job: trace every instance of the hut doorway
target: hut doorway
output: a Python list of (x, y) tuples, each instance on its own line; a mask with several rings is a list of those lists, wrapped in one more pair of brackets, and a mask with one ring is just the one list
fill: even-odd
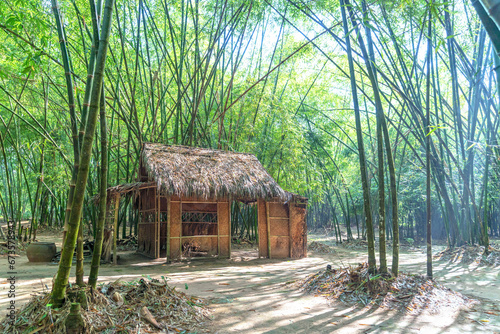
[(218, 241), (219, 231), (218, 208), (218, 203), (208, 202), (206, 203), (182, 203), (181, 226), (181, 258), (206, 257), (213, 257), (218, 255)]
[(232, 247), (231, 258), (243, 260), (249, 260), (259, 258), (258, 243), (258, 225), (257, 202), (251, 202), (233, 201), (231, 208), (231, 225)]
[(245, 241), (253, 243), (257, 242), (258, 238), (258, 232), (257, 207), (256, 202), (248, 203), (237, 201), (232, 202), (232, 209), (231, 234), (234, 242)]

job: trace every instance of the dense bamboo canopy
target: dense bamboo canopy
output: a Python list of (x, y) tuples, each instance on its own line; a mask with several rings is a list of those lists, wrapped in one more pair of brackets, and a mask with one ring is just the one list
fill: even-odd
[(143, 145), (142, 156), (142, 163), (150, 179), (155, 180), (160, 191), (165, 194), (187, 197), (212, 198), (221, 199), (230, 196), (236, 199), (247, 200), (255, 200), (259, 198), (267, 199), (277, 197), (285, 202), (292, 196), (285, 192), (263, 167), (255, 155), (211, 149), (186, 147), (188, 146), (147, 143)]

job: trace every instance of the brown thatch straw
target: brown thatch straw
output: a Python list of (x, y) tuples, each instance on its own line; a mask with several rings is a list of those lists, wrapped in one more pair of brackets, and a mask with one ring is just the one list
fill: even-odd
[(155, 181), (160, 192), (166, 195), (174, 195), (186, 197), (196, 197), (206, 199), (212, 198), (221, 199), (230, 196), (234, 199), (246, 200), (267, 199), (275, 197), (282, 201), (287, 201), (291, 198), (291, 194), (285, 192), (263, 167), (255, 155), (218, 150), (180, 146), (166, 145), (151, 143), (145, 143), (142, 152), (142, 162), (150, 180)]
[[(122, 184), (115, 186), (107, 188), (107, 201), (108, 203), (114, 200), (117, 195), (123, 196), (124, 195), (137, 195), (137, 191), (142, 187), (150, 185), (150, 183), (140, 182), (133, 183), (128, 183)], [(91, 201), (97, 205), (100, 200), (100, 194), (98, 193), (91, 198)]]

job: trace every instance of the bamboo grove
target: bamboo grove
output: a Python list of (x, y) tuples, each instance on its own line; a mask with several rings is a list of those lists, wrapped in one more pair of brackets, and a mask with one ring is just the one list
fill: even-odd
[[(453, 247), (471, 242), (488, 246), (488, 238), (500, 236), (500, 204), (499, 89), (498, 26), (485, 8), (496, 1), (402, 2), (353, 0), (303, 2), (296, 0), (208, 0), (25, 1), (5, 0), (0, 5), (0, 180), (0, 213), (3, 220), (31, 220), (27, 231), (18, 223), (19, 235), (34, 241), (38, 227), (64, 227), (71, 257), (78, 233), (99, 239), (105, 209), (92, 203), (92, 197), (109, 186), (136, 181), (140, 148), (144, 142), (198, 146), (253, 153), (284, 189), (306, 195), (309, 199), (308, 227), (334, 234), (338, 242), (356, 237), (368, 239), (370, 267), (376, 269), (375, 248), (378, 239), (380, 271), (398, 273), (398, 241), (427, 242), (430, 255), (433, 237)], [(233, 204), (233, 237), (256, 239), (255, 208)], [(122, 236), (138, 232), (132, 204), (128, 199), (120, 207), (119, 231)], [(386, 260), (386, 239), (393, 242), (392, 262)], [(93, 268), (94, 285), (98, 267)], [(65, 266), (72, 265), (69, 254)]]

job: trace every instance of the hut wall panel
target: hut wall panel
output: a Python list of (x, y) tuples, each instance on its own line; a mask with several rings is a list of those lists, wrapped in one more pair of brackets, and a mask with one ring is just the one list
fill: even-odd
[(289, 246), (289, 237), (283, 237), (271, 236), (271, 250), (272, 258), (286, 258), (290, 257)]
[(258, 227), (259, 249), (259, 257), (268, 257), (267, 229), (266, 206), (266, 201), (259, 199), (257, 204), (258, 206)]
[(219, 235), (227, 235), (230, 233), (229, 230), (229, 203), (227, 202), (219, 202), (218, 205), (218, 213), (217, 218), (218, 216), (219, 231)]
[(150, 210), (154, 210), (156, 207), (156, 197), (155, 188), (147, 188), (140, 191), (141, 211)]
[(167, 224), (162, 222), (161, 224), (160, 222), (160, 257), (166, 257), (166, 248), (167, 242), (166, 244), (167, 234)]
[(217, 211), (217, 204), (215, 203), (182, 203), (182, 207), (183, 211), (200, 212), (209, 212), (216, 213)]
[(168, 205), (167, 201), (168, 203), (168, 198), (163, 196), (161, 196), (160, 199), (160, 209), (158, 209), (162, 212), (166, 212), (167, 210)]
[(180, 240), (179, 238), (173, 239), (171, 237), (170, 242), (170, 255), (172, 260), (179, 260), (180, 258)]
[(154, 240), (154, 224), (139, 224), (138, 229), (139, 227), (138, 236), (139, 234), (138, 243), (138, 248), (139, 252), (147, 256), (151, 257), (155, 257)]
[(291, 248), (291, 252), (290, 257), (295, 258), (302, 258), (307, 256), (307, 229), (306, 218), (307, 210), (305, 207), (301, 207), (293, 205), (290, 205), (290, 230), (292, 243)]
[(202, 252), (207, 254), (193, 254), (190, 256), (196, 257), (196, 255), (201, 256), (212, 256), (217, 255), (217, 237), (197, 237), (195, 238), (182, 238), (183, 252), (183, 257), (184, 255), (188, 256), (188, 254), (184, 251), (189, 244), (191, 248), (194, 248), (192, 252)]
[(287, 218), (289, 217), (288, 212), (288, 205), (286, 204), (269, 202), (269, 213), (270, 217), (280, 217)]
[[(231, 239), (228, 237), (221, 237), (219, 238), (220, 246), (220, 252), (219, 256), (222, 257), (229, 257), (230, 255), (229, 240)], [(217, 245), (216, 246), (217, 248)]]
[(181, 203), (171, 201), (170, 207), (171, 205), (170, 224), (170, 236), (173, 237), (180, 237), (181, 235)]
[[(270, 232), (271, 236), (289, 236), (289, 223), (288, 219), (284, 218), (286, 219), (271, 219), (270, 222)], [(271, 252), (273, 253), (273, 249)]]
[(217, 224), (213, 223), (189, 223), (183, 222), (182, 225), (182, 236), (187, 236), (208, 235), (217, 235)]

